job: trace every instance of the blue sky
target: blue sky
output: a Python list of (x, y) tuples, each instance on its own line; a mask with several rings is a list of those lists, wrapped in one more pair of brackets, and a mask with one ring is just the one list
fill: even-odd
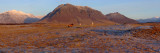
[(160, 16), (160, 0), (0, 0), (0, 13), (11, 10), (16, 9), (14, 10), (22, 11), (24, 12), (33, 14), (37, 16), (41, 15), (45, 15), (54, 10), (57, 6), (61, 4), (70, 3), (74, 5), (87, 6), (91, 7), (92, 8), (100, 11), (104, 14), (106, 14), (114, 12), (119, 12), (124, 15), (130, 18), (136, 19), (147, 18), (151, 18), (155, 16)]

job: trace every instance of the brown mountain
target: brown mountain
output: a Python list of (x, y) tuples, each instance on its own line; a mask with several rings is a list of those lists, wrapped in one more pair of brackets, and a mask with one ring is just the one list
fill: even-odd
[(108, 20), (105, 15), (103, 15), (100, 11), (92, 9), (92, 8), (85, 6), (77, 6), (70, 4), (62, 4), (60, 5), (47, 15), (38, 22), (43, 23), (48, 23), (63, 24), (73, 24), (71, 23), (76, 24), (83, 24), (81, 25), (85, 24), (83, 25), (90, 24), (94, 24), (92, 23), (97, 24), (113, 24), (114, 22)]
[(134, 23), (138, 23), (138, 21), (131, 19), (117, 12), (115, 13), (111, 13), (106, 15), (109, 20), (114, 22), (122, 24), (126, 23), (127, 24)]

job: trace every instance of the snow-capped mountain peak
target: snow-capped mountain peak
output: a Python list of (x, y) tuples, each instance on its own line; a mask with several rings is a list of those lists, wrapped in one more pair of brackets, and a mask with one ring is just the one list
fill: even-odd
[(159, 16), (155, 16), (155, 18), (160, 18)]
[(0, 14), (0, 23), (30, 23), (38, 21), (40, 18), (38, 18), (35, 16), (31, 14), (22, 12), (23, 11), (12, 10), (10, 11), (8, 11)]
[(142, 19), (136, 20), (142, 23), (151, 22), (160, 22), (160, 17), (158, 16), (156, 16), (152, 18)]
[(23, 15), (32, 16), (32, 14), (21, 12), (23, 11), (12, 10), (8, 11), (1, 14), (10, 14), (19, 15)]

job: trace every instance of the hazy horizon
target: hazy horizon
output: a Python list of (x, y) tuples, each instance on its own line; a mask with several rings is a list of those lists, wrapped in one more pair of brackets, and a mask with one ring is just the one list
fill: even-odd
[(22, 11), (26, 13), (30, 13), (34, 15), (39, 16), (45, 15), (54, 10), (58, 5), (68, 3), (75, 5), (84, 6), (88, 6), (94, 9), (101, 11), (104, 15), (109, 13), (118, 12), (119, 12), (124, 15), (130, 18), (134, 19), (151, 18), (155, 16), (160, 16), (160, 10), (159, 12), (160, 6), (159, 8), (160, 3), (159, 5), (160, 0), (135, 0), (131, 1), (127, 0), (117, 0), (119, 1), (111, 0), (1, 0), (0, 7), (1, 5), (0, 12), (0, 13), (5, 12), (11, 10), (15, 10)]

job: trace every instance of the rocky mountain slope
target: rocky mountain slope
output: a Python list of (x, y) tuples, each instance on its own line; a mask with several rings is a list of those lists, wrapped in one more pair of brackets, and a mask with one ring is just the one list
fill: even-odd
[(130, 23), (139, 23), (137, 21), (129, 18), (117, 12), (115, 13), (111, 13), (106, 15), (108, 19), (112, 21), (118, 23), (123, 24), (127, 23), (125, 24)]
[(85, 25), (88, 24), (86, 25), (91, 24), (112, 24), (115, 22), (112, 22), (105, 18), (107, 17), (100, 12), (101, 11), (95, 10), (87, 6), (77, 6), (70, 4), (62, 4), (60, 5), (47, 15), (38, 22), (44, 23), (48, 23), (63, 24), (72, 24), (70, 23), (76, 24), (80, 24), (84, 25), (83, 24)]

